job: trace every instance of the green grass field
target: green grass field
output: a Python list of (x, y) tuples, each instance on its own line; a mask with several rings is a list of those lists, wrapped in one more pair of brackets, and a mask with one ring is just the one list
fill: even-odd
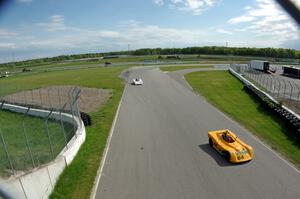
[(0, 96), (2, 96), (13, 93), (19, 91), (39, 88), (51, 85), (77, 85), (87, 87), (104, 88), (122, 89), (122, 85), (120, 85), (120, 81), (117, 76), (125, 67), (109, 67), (105, 68), (104, 67), (98, 68), (75, 70), (50, 72), (48, 72), (17, 77), (6, 78), (0, 79)]
[(97, 68), (77, 70), (61, 71), (36, 74), (25, 76), (14, 77), (5, 79), (0, 79), (0, 96), (18, 91), (43, 87), (51, 85), (75, 85), (87, 87), (102, 88), (113, 89), (113, 94), (112, 96), (101, 109), (96, 112), (90, 114), (93, 122), (92, 126), (86, 128), (87, 136), (85, 143), (81, 147), (77, 155), (71, 164), (64, 171), (58, 181), (50, 198), (89, 198), (95, 177), (98, 169), (111, 125), (120, 99), (123, 91), (124, 86), (121, 79), (117, 76), (128, 67), (100, 67), (102, 68)]
[[(0, 125), (2, 134), (13, 166), (15, 170), (19, 171), (20, 170), (22, 171), (33, 168), (33, 165), (29, 154), (27, 150), (26, 141), (24, 136), (23, 125), (23, 121), (25, 125), (25, 129), (27, 133), (30, 147), (33, 155), (35, 165), (40, 165), (48, 162), (52, 160), (52, 156), (47, 132), (46, 127), (45, 120), (41, 118), (34, 117), (28, 116), (23, 120), (23, 116), (22, 114), (13, 113), (8, 111), (0, 111)], [(64, 133), (65, 132), (67, 140), (68, 142), (74, 134), (73, 126), (64, 123), (64, 132), (58, 121), (49, 120), (48, 124), (49, 134), (52, 144), (53, 154), (55, 158), (65, 146)], [(6, 169), (10, 169), (9, 161), (8, 160), (3, 147), (2, 139), (0, 139), (0, 173), (3, 177), (9, 175), (8, 170)]]
[(186, 78), (189, 83), (197, 92), (203, 96), (212, 104), (251, 131), (255, 135), (263, 140), (269, 145), (287, 158), (300, 168), (300, 145), (292, 136), (293, 132), (289, 131), (282, 122), (263, 108), (261, 106), (258, 101), (254, 99), (251, 95), (244, 91), (242, 83), (228, 72), (220, 71), (211, 71), (209, 72), (195, 72), (186, 75)]
[(176, 66), (168, 66), (160, 67), (160, 70), (165, 71), (170, 71), (168, 72), (179, 70), (189, 69), (198, 68), (211, 68), (214, 66), (212, 65), (178, 65), (180, 66), (174, 65)]
[[(78, 59), (56, 62), (51, 61), (47, 62), (35, 63), (31, 63), (30, 65), (26, 64), (16, 66), (12, 66), (8, 67), (0, 65), (0, 73), (5, 71), (16, 72), (20, 72), (24, 68), (29, 68), (33, 70), (33, 72), (42, 72), (55, 69), (57, 70), (61, 69), (62, 70), (69, 68), (76, 67), (101, 67), (106, 62), (111, 62), (115, 65), (122, 64), (126, 63), (131, 64), (135, 62), (139, 62), (140, 63), (146, 61), (145, 63), (149, 64), (148, 60), (154, 63), (158, 61), (163, 63), (183, 61), (191, 61), (205, 63), (231, 63), (231, 61), (239, 62), (240, 63), (250, 62), (248, 61), (255, 58), (251, 57), (235, 56), (213, 55), (180, 55), (181, 59), (166, 59), (164, 55), (160, 59), (158, 55), (152, 55), (134, 56), (122, 56), (118, 58), (106, 59), (95, 60), (89, 61), (85, 61)], [(26, 73), (18, 73), (21, 74), (28, 74)]]

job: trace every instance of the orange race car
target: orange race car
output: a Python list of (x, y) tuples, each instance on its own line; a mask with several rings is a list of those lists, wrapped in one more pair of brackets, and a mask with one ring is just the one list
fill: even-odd
[(229, 161), (233, 163), (237, 163), (249, 161), (253, 158), (254, 155), (252, 147), (246, 144), (237, 137), (234, 133), (227, 129), (223, 130), (212, 131), (208, 132), (209, 142), (210, 146), (214, 148), (220, 153), (225, 156), (225, 158)]

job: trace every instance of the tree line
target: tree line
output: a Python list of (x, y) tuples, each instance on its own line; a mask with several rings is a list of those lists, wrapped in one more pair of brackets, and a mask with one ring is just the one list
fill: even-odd
[(165, 49), (159, 48), (150, 48), (140, 49), (133, 51), (133, 55), (158, 55), (181, 54), (197, 54), (218, 55), (225, 55), (248, 56), (262, 57), (279, 58), (283, 58), (300, 59), (300, 51), (294, 50), (295, 49), (273, 48), (257, 48), (235, 47), (224, 47), (212, 46), (209, 46), (205, 47), (197, 47), (175, 48), (163, 48)]
[(279, 48), (258, 48), (236, 47), (231, 47), (209, 46), (205, 46), (203, 47), (197, 47), (175, 48), (146, 48), (129, 51), (119, 51), (103, 53), (88, 53), (84, 54), (64, 55), (53, 57), (49, 57), (29, 60), (16, 62), (12, 62), (0, 64), (0, 67), (7, 67), (16, 66), (16, 67), (41, 65), (45, 64), (61, 62), (62, 61), (78, 59), (87, 58), (97, 58), (105, 56), (114, 55), (175, 55), (173, 54), (182, 55), (191, 55), (195, 54), (202, 55), (200, 54), (213, 55), (222, 55), (245, 56), (263, 57), (276, 58), (300, 59), (300, 52), (299, 50)]

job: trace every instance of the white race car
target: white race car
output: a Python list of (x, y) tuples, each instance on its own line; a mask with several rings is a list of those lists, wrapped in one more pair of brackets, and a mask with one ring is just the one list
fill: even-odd
[(132, 85), (142, 85), (143, 84), (143, 80), (140, 78), (136, 78), (134, 79), (133, 80)]

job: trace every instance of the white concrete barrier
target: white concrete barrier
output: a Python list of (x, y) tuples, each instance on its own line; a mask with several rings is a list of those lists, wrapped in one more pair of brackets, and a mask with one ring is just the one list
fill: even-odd
[[(76, 155), (80, 148), (80, 147), (85, 140), (86, 136), (85, 128), (82, 120), (79, 118), (70, 114), (56, 112), (52, 112), (50, 119), (61, 119), (65, 122), (75, 125), (76, 129), (77, 129), (72, 139), (68, 142), (67, 146), (63, 149), (56, 159), (49, 163), (41, 166), (25, 173), (25, 174), (13, 176), (7, 180), (2, 180), (6, 187), (13, 196), (18, 199), (39, 199), (48, 198), (52, 191), (54, 187), (56, 182), (66, 166), (70, 164)], [(2, 109), (8, 110), (19, 113), (26, 113), (28, 108), (21, 106), (10, 104), (4, 103)], [(48, 116), (50, 112), (49, 110), (45, 110), (30, 108), (27, 114), (33, 116), (41, 117), (44, 118)]]

